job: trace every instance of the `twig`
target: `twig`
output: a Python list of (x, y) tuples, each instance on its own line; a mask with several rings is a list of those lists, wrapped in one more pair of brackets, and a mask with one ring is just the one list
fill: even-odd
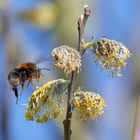
[(81, 16), (78, 21), (78, 38), (79, 36), (78, 43), (78, 50), (81, 54), (82, 45), (81, 42), (82, 44), (83, 33), (84, 35), (85, 26), (87, 22), (88, 17), (89, 17), (91, 12), (89, 7), (87, 6), (89, 5), (85, 5), (84, 8), (84, 12)]
[(136, 83), (135, 90), (136, 88), (135, 92), (136, 90), (136, 107), (135, 114), (134, 123), (133, 130), (132, 139), (135, 140), (139, 140), (140, 139), (140, 135), (139, 131), (140, 133), (140, 128), (139, 123), (140, 125), (140, 118), (139, 120), (140, 116), (140, 79), (138, 79)]
[[(64, 126), (64, 140), (70, 140), (71, 138), (71, 134), (72, 132), (71, 127), (72, 111), (72, 103), (71, 105), (72, 98), (75, 88), (77, 76), (77, 70), (76, 70), (72, 72), (71, 81), (68, 87), (68, 93), (67, 108), (66, 118), (63, 122)], [(78, 50), (81, 55), (83, 55), (82, 48), (82, 40), (83, 36), (86, 23), (88, 18), (90, 14), (90, 9), (86, 4), (84, 7), (84, 12), (81, 16), (78, 21)]]

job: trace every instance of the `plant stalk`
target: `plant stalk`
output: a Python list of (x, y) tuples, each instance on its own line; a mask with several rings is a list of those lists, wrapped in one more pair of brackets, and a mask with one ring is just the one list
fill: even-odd
[[(71, 128), (72, 111), (73, 110), (72, 101), (72, 97), (74, 93), (76, 84), (77, 74), (77, 70), (76, 70), (72, 72), (70, 84), (68, 86), (68, 92), (67, 107), (66, 118), (63, 122), (64, 126), (64, 140), (70, 140), (71, 138), (72, 131)], [(84, 12), (81, 16), (78, 21), (78, 52), (79, 52), (81, 56), (81, 58), (84, 53), (82, 48), (83, 44), (82, 41), (85, 28), (86, 23), (88, 18), (90, 14), (90, 9), (86, 4), (84, 7)]]

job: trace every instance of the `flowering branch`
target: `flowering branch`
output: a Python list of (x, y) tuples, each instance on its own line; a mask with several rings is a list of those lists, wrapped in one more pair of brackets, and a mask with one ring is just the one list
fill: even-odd
[[(68, 87), (68, 94), (67, 109), (66, 118), (63, 123), (64, 123), (64, 140), (70, 140), (71, 134), (72, 133), (71, 128), (72, 111), (72, 96), (74, 92), (76, 80), (77, 78), (77, 68), (76, 70), (72, 72), (71, 81)], [(78, 21), (78, 50), (81, 55), (83, 54), (82, 47), (82, 40), (83, 36), (86, 23), (88, 18), (90, 14), (90, 8), (86, 5), (85, 5), (84, 10), (84, 12), (81, 16)]]
[[(26, 108), (26, 112), (25, 116), (27, 121), (32, 121), (36, 120), (36, 122), (41, 123), (45, 123), (52, 119), (56, 119), (62, 112), (62, 106), (64, 102), (63, 97), (67, 93), (68, 98), (67, 99), (67, 108), (66, 117), (63, 122), (64, 126), (64, 140), (70, 140), (72, 131), (71, 128), (71, 123), (73, 112), (76, 116), (78, 120), (82, 122), (86, 122), (91, 121), (101, 116), (104, 112), (103, 110), (106, 104), (103, 98), (98, 94), (94, 92), (90, 91), (75, 91), (76, 84), (76, 80), (81, 67), (81, 59), (86, 50), (90, 49), (95, 59), (95, 63), (99, 63), (112, 77), (121, 75), (120, 70), (126, 66), (126, 60), (132, 55), (128, 48), (127, 48), (121, 43), (115, 40), (111, 40), (106, 38), (102, 38), (97, 41), (92, 40), (88, 42), (84, 42), (83, 37), (86, 24), (91, 12), (89, 7), (86, 4), (84, 7), (84, 13), (80, 17), (78, 21), (78, 46), (77, 50), (66, 45), (62, 45), (53, 49), (51, 55), (53, 64), (60, 70), (62, 70), (66, 75), (71, 73), (71, 80), (59, 79), (53, 80), (46, 83), (42, 86), (37, 88), (29, 99)], [(39, 68), (36, 70), (29, 66), (23, 69), (15, 68), (19, 72), (13, 70), (9, 73), (8, 78), (9, 84), (13, 87), (17, 88), (22, 84), (20, 79), (25, 79), (25, 76), (31, 75), (32, 78), (28, 80), (36, 79), (41, 74)], [(27, 72), (28, 70), (28, 75), (22, 74)], [(37, 77), (33, 76), (37, 74)], [(29, 70), (30, 67), (31, 73)]]

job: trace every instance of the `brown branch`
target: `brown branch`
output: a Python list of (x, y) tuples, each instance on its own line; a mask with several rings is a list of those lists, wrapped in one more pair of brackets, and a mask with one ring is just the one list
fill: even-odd
[[(66, 118), (63, 122), (64, 126), (64, 140), (70, 140), (71, 138), (71, 134), (72, 132), (71, 127), (72, 111), (72, 97), (75, 90), (77, 75), (77, 70), (76, 70), (72, 72), (71, 81), (68, 87), (68, 93), (67, 108)], [(82, 49), (82, 40), (83, 36), (86, 23), (88, 18), (90, 14), (90, 9), (86, 4), (84, 8), (84, 12), (81, 16), (78, 21), (78, 50), (82, 57), (83, 54)]]
[(132, 137), (133, 140), (139, 140), (140, 138), (140, 132), (139, 134), (140, 130), (140, 125), (139, 127), (140, 121), (140, 80), (139, 77), (136, 81), (136, 86), (134, 86), (134, 90), (136, 94), (135, 97), (136, 95), (136, 99), (135, 103), (136, 101), (136, 106), (134, 122), (133, 130)]

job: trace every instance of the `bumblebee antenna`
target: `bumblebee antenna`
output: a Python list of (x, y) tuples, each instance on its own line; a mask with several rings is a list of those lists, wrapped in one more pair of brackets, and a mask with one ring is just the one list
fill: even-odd
[(47, 69), (49, 68), (41, 68), (40, 71), (43, 70), (47, 70), (52, 71), (50, 70), (55, 70), (55, 68)]
[(50, 71), (52, 69), (45, 68), (41, 68), (40, 71), (43, 70), (49, 70)]

